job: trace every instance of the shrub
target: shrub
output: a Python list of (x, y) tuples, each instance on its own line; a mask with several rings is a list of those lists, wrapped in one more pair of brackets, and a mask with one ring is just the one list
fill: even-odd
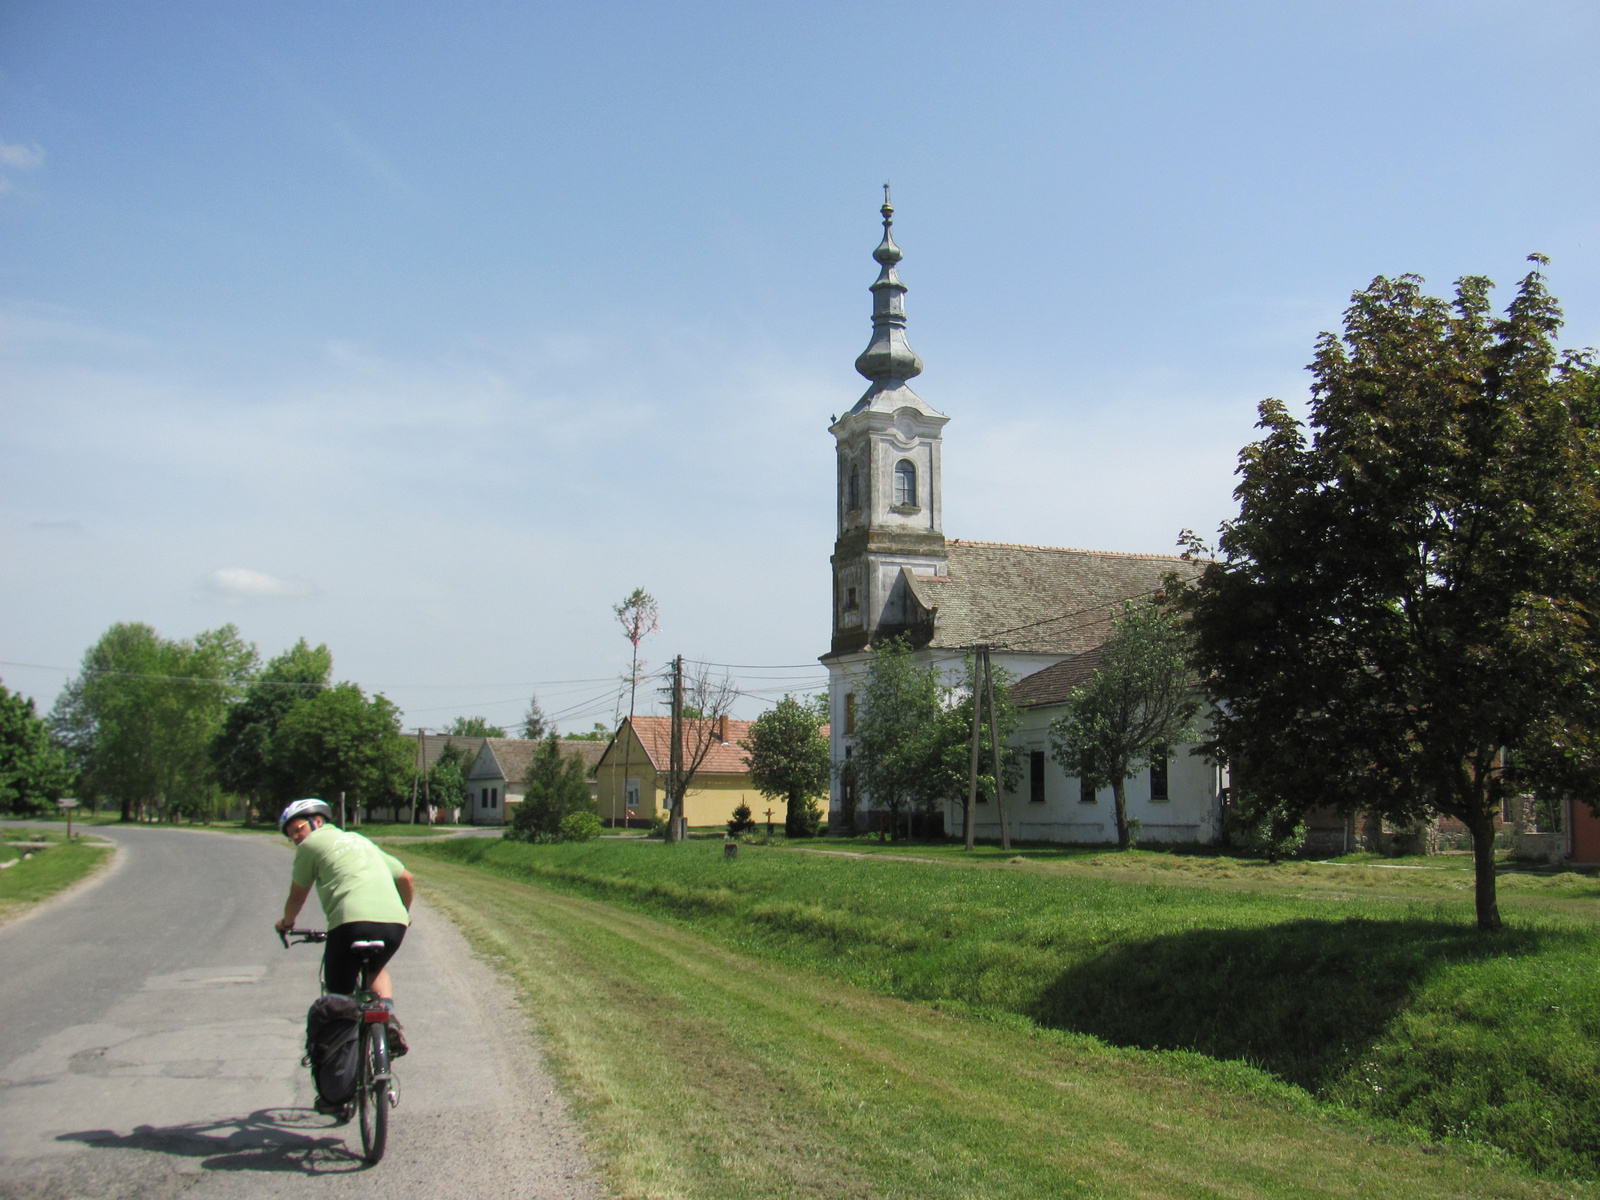
[(727, 823), (728, 833), (735, 836), (751, 830), (755, 828), (756, 823), (753, 818), (751, 811), (747, 803), (741, 801), (734, 811), (731, 819)]
[(583, 811), (569, 813), (560, 823), (560, 836), (562, 841), (584, 841), (595, 840), (601, 836), (603, 826), (599, 817), (591, 812)]

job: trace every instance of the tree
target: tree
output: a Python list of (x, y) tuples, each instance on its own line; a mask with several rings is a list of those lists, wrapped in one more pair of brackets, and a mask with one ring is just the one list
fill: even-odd
[[(642, 588), (637, 588), (614, 607), (613, 611), (631, 647), (631, 660), (630, 671), (625, 681), (629, 689), (628, 721), (631, 728), (635, 716), (637, 687), (640, 680), (641, 661), (639, 657), (639, 647), (644, 637), (659, 630), (657, 601)], [(624, 742), (622, 785), (625, 790), (631, 769), (632, 738)], [(669, 830), (668, 840), (673, 840), (675, 829)], [(613, 817), (617, 813), (613, 799)]]
[(1125, 785), (1128, 778), (1167, 753), (1168, 747), (1198, 737), (1192, 721), (1201, 704), (1189, 663), (1190, 643), (1175, 615), (1153, 600), (1126, 602), (1108, 640), (1099, 648), (1095, 672), (1087, 682), (1069, 693), (1062, 715), (1051, 724), (1052, 753), (1064, 770), (1093, 788), (1112, 787), (1118, 846), (1126, 850), (1130, 844)]
[(590, 793), (586, 767), (581, 757), (575, 754), (564, 756), (558, 739), (552, 734), (542, 743), (530, 764), (524, 783), (524, 797), (512, 813), (511, 828), (504, 834), (508, 839), (523, 841), (554, 840), (561, 835), (563, 822), (573, 813), (594, 813), (596, 806)]
[(82, 787), (90, 797), (113, 796), (119, 799), (123, 820), (132, 820), (135, 812), (154, 809), (169, 817), (209, 815), (217, 799), (217, 783), (210, 749), (230, 703), (239, 698), (258, 660), (254, 645), (244, 642), (231, 624), (184, 641), (165, 641), (148, 624), (113, 624), (86, 654), (80, 674), (69, 682), (52, 713), (52, 722), (72, 754), (83, 764)]
[(888, 809), (892, 826), (918, 800), (929, 806), (943, 795), (940, 768), (944, 745), (940, 735), (945, 713), (944, 690), (936, 667), (919, 668), (913, 663), (911, 650), (903, 639), (895, 638), (873, 647), (859, 696), (853, 759), (859, 784), (875, 804)]
[(538, 741), (554, 731), (538, 703), (537, 696), (532, 695), (523, 720), (522, 737)]
[(414, 743), (401, 732), (399, 710), (381, 694), (368, 698), (356, 684), (345, 682), (317, 693), (293, 706), (281, 721), (271, 743), (275, 773), (291, 782), (296, 794), (333, 800), (343, 791), (352, 803), (385, 806), (402, 804), (411, 774)]
[(1259, 406), (1264, 437), (1241, 453), (1240, 515), (1222, 528), (1218, 558), (1177, 595), (1197, 638), (1195, 661), (1218, 708), (1211, 745), (1228, 763), (1241, 804), (1303, 811), (1316, 805), (1366, 809), (1401, 822), (1443, 813), (1464, 822), (1474, 841), (1478, 928), (1498, 930), (1493, 819), (1502, 800), (1521, 787), (1566, 787), (1586, 797), (1600, 794), (1600, 624), (1600, 380), (1589, 357), (1556, 352), (1560, 312), (1535, 269), (1524, 278), (1503, 319), (1491, 318), (1487, 278), (1461, 278), (1452, 303), (1423, 294), (1419, 277), (1378, 278), (1352, 299), (1341, 336), (1322, 335), (1312, 367), (1311, 437), (1276, 399)]
[(35, 714), (34, 701), (0, 687), (0, 811), (23, 815), (32, 815), (49, 809), (55, 800), (66, 795), (74, 775), (65, 752), (53, 743), (46, 722)]
[(452, 744), (447, 744), (440, 752), (428, 774), (427, 784), (430, 803), (445, 808), (465, 807), (470, 798), (470, 790), (465, 773), (471, 765), (467, 751)]
[(504, 728), (491, 724), (486, 718), (479, 716), (457, 716), (443, 732), (451, 736), (506, 738), (507, 732)]
[(754, 786), (767, 798), (783, 800), (786, 805), (785, 831), (788, 837), (809, 837), (815, 834), (821, 816), (814, 801), (827, 793), (832, 772), (828, 740), (820, 731), (824, 722), (816, 707), (787, 694), (774, 708), (762, 714), (750, 725), (747, 738), (740, 742), (748, 757)]
[(329, 686), (333, 658), (325, 643), (312, 648), (302, 636), (295, 645), (269, 661), (257, 677), (250, 682), (242, 700), (230, 707), (210, 748), (220, 786), (246, 799), (246, 821), (257, 811), (276, 810), (298, 793), (294, 779), (278, 769), (272, 752), (273, 738), (282, 719), (295, 705), (322, 692)]

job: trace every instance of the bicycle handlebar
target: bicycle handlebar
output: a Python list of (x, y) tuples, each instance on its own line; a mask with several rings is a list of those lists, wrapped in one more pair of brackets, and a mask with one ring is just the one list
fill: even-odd
[[(285, 949), (293, 944), (325, 942), (328, 936), (325, 931), (306, 929), (293, 928), (286, 930), (280, 929), (276, 930)], [(295, 940), (291, 944), (291, 938)]]

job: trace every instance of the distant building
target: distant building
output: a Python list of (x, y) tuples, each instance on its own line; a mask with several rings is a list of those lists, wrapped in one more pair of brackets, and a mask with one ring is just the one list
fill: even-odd
[[(657, 815), (666, 815), (666, 776), (671, 762), (671, 717), (638, 716), (624, 721), (600, 758), (596, 770), (600, 815), (609, 826), (649, 826)], [(753, 787), (747, 755), (738, 743), (747, 736), (751, 722), (722, 717), (716, 726), (712, 744), (685, 797), (685, 816), (690, 827), (724, 825), (742, 801), (757, 815), (772, 805)], [(693, 727), (700, 723), (691, 719), (684, 724)], [(694, 737), (692, 728), (685, 740)]]
[[(1049, 757), (1047, 727), (1065, 696), (1065, 680), (1084, 678), (1123, 601), (1155, 594), (1167, 574), (1193, 572), (1194, 564), (1176, 556), (1116, 553), (945, 539), (942, 526), (942, 429), (950, 419), (927, 404), (908, 384), (924, 367), (906, 340), (905, 289), (895, 270), (902, 256), (891, 235), (893, 207), (885, 200), (874, 295), (872, 340), (855, 364), (870, 385), (855, 405), (829, 428), (836, 439), (836, 538), (833, 568), (832, 645), (820, 659), (828, 669), (834, 781), (829, 826), (839, 830), (853, 811), (857, 827), (874, 827), (873, 798), (857, 793), (852, 764), (856, 694), (873, 645), (896, 635), (908, 638), (919, 664), (936, 664), (953, 680), (972, 646), (989, 644), (993, 662), (1021, 680), (1016, 693), (1028, 714), (1014, 744), (1028, 753), (1028, 776), (1020, 802), (1009, 806), (1014, 836), (1069, 841), (1115, 841), (1109, 791), (1090, 796)], [(1175, 746), (1166, 771), (1129, 781), (1130, 815), (1141, 818), (1144, 840), (1213, 841), (1218, 836), (1222, 781), (1215, 769)], [(977, 836), (997, 837), (1000, 829), (991, 804), (977, 816)], [(948, 831), (960, 828), (961, 805), (949, 804), (944, 813)]]
[[(464, 769), (469, 795), (468, 803), (462, 810), (460, 819), (463, 823), (495, 825), (509, 823), (511, 808), (523, 799), (526, 776), (543, 741), (535, 739), (507, 738), (484, 738), (476, 756)], [(563, 759), (576, 756), (583, 761), (590, 783), (591, 798), (596, 794), (593, 769), (605, 748), (605, 743), (591, 740), (558, 739)]]

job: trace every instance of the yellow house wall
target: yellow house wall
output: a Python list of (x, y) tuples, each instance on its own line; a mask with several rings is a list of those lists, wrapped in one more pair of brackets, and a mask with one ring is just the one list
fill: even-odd
[[(642, 745), (630, 727), (624, 727), (621, 740), (611, 747), (605, 760), (597, 769), (596, 780), (599, 814), (603, 820), (621, 822), (626, 816), (626, 777), (640, 779), (640, 799), (634, 815), (635, 819), (652, 820), (659, 806), (661, 793), (660, 783)], [(625, 772), (624, 767), (625, 754), (629, 761)]]
[(781, 806), (772, 805), (752, 786), (748, 773), (735, 776), (698, 776), (685, 797), (685, 813), (690, 827), (724, 825), (731, 819), (734, 809), (742, 802), (748, 805), (756, 820), (764, 822), (764, 809), (774, 807), (775, 820), (781, 823), (783, 815)]

